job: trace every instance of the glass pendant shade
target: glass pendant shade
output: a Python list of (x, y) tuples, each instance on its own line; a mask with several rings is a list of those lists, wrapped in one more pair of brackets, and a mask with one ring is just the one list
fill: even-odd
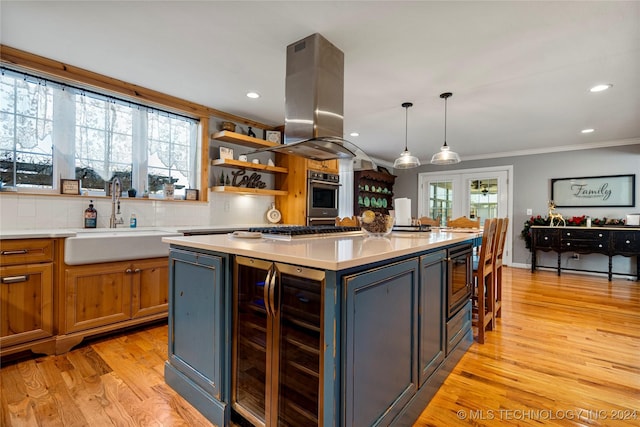
[(451, 151), (446, 141), (447, 110), (447, 99), (452, 96), (452, 93), (447, 92), (440, 95), (445, 101), (445, 110), (444, 133), (444, 143), (439, 152), (435, 153), (432, 157), (431, 162), (432, 164), (441, 165), (446, 165), (455, 164), (461, 162), (459, 155), (455, 152)]
[(461, 162), (459, 155), (455, 152), (450, 151), (450, 148), (446, 144), (441, 147), (441, 150), (433, 155), (431, 161), (432, 164), (440, 165), (444, 165), (455, 164)]
[(405, 110), (405, 150), (401, 154), (394, 162), (393, 169), (405, 169), (414, 168), (420, 166), (420, 162), (418, 158), (414, 156), (409, 152), (407, 147), (408, 119), (408, 108), (412, 106), (413, 104), (409, 102), (406, 102), (401, 105)]
[(400, 156), (400, 157), (395, 160), (393, 167), (395, 169), (407, 169), (416, 167), (420, 166), (420, 162), (418, 158), (414, 156), (407, 150), (403, 151)]

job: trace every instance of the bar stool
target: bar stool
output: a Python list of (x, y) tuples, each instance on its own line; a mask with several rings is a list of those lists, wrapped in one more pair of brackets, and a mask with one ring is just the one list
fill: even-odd
[(353, 217), (346, 217), (342, 218), (338, 217), (335, 218), (335, 225), (338, 226), (359, 226), (359, 221), (357, 217), (355, 216), (351, 216)]
[(466, 217), (467, 216), (463, 216), (453, 219), (448, 219), (447, 226), (453, 228), (480, 228), (480, 219), (472, 220)]
[(438, 217), (433, 219), (429, 217), (419, 217), (420, 225), (426, 225), (435, 227), (439, 227), (441, 224), (441, 217)]
[(493, 267), (494, 269), (494, 281), (495, 285), (494, 294), (495, 299), (494, 302), (494, 311), (493, 309), (494, 320), (501, 317), (502, 287), (502, 277), (503, 257), (509, 219), (505, 217), (498, 220), (498, 223), (496, 233), (496, 249), (494, 255)]
[(494, 310), (494, 269), (493, 264), (496, 239), (497, 219), (485, 219), (482, 239), (482, 243), (478, 253), (477, 264), (474, 260), (473, 266), (474, 288), (472, 296), (473, 307), (472, 308), (474, 316), (472, 324), (477, 327), (477, 339), (480, 344), (484, 344), (485, 330), (492, 330), (494, 325), (494, 320), (493, 316)]

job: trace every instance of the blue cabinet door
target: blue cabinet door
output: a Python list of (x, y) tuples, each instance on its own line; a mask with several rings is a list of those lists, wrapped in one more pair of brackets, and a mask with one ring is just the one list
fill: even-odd
[(170, 258), (168, 360), (165, 366), (165, 380), (210, 420), (221, 425), (228, 421), (228, 412), (223, 389), (223, 365), (226, 361), (225, 331), (226, 317), (224, 300), (226, 273), (225, 275), (226, 258), (214, 255), (171, 249)]
[(442, 250), (422, 256), (420, 262), (419, 309), (418, 313), (419, 321), (418, 329), (419, 343), (419, 363), (420, 387), (438, 367), (444, 359), (445, 353), (445, 330), (446, 304), (444, 287), (446, 279), (446, 251)]
[(368, 426), (390, 423), (416, 392), (418, 380), (417, 357), (417, 331), (418, 261), (416, 258), (346, 277), (343, 283), (346, 293), (344, 320), (344, 391), (345, 395), (344, 426)]

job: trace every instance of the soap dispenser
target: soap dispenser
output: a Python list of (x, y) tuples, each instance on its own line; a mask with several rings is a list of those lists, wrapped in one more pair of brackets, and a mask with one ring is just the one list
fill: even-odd
[(97, 211), (94, 207), (93, 202), (93, 200), (90, 200), (90, 202), (89, 206), (84, 212), (84, 228), (96, 228), (97, 224)]

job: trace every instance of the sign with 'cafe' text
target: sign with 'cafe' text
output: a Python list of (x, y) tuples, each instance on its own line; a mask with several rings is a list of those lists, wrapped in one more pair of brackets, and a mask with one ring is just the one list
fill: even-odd
[(551, 198), (555, 203), (556, 207), (635, 207), (635, 174), (629, 175), (619, 175), (588, 177), (566, 178), (551, 179)]

